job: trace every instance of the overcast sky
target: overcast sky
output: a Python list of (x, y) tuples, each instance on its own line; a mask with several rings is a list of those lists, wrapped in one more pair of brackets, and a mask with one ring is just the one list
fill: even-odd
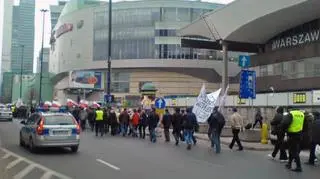
[[(56, 4), (57, 4), (58, 0), (36, 0), (36, 1), (35, 22), (39, 22), (35, 24), (35, 39), (34, 64), (34, 72), (37, 64), (36, 60), (38, 56), (39, 52), (41, 48), (41, 44), (42, 26), (42, 15), (40, 11), (40, 9), (49, 9), (49, 5)], [(50, 30), (51, 26), (50, 17), (49, 13), (47, 13), (45, 25), (45, 47), (49, 47)], [(3, 12), (3, 0), (0, 0), (0, 42), (2, 42), (2, 36)], [(231, 2), (235, 0), (201, 0), (203, 1), (221, 3), (226, 4)], [(2, 43), (0, 43), (0, 54), (2, 54)], [(120, 0), (113, 0), (113, 2), (122, 1)], [(17, 1), (19, 0), (14, 0)]]

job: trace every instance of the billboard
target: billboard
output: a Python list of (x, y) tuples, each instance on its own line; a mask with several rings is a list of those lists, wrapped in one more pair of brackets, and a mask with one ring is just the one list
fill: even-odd
[(69, 76), (69, 86), (72, 88), (84, 88), (99, 89), (103, 89), (103, 85), (102, 72), (88, 71), (70, 71)]

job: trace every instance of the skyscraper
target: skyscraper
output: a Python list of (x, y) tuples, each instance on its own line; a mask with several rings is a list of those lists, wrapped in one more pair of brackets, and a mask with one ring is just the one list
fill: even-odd
[[(34, 29), (35, 7), (35, 0), (20, 0), (20, 4), (17, 6), (13, 6), (12, 21), (12, 34), (11, 57), (11, 71), (14, 73), (20, 73), (21, 69), (22, 58), (23, 56), (23, 70), (22, 68), (23, 73), (33, 73), (34, 44)], [(22, 50), (22, 45), (24, 46)]]
[(7, 72), (11, 70), (11, 50), (12, 38), (11, 40), (12, 34), (12, 21), (13, 5), (13, 1), (15, 0), (5, 0), (3, 6), (3, 19), (5, 22), (5, 24), (3, 20), (3, 25), (4, 26), (0, 26), (2, 29), (3, 34), (2, 39), (2, 54), (0, 54), (1, 56), (1, 79), (4, 72)]
[(53, 31), (56, 24), (57, 24), (58, 20), (59, 17), (64, 7), (67, 2), (68, 1), (60, 1), (59, 0), (58, 5), (50, 5), (50, 9), (51, 21), (51, 31)]

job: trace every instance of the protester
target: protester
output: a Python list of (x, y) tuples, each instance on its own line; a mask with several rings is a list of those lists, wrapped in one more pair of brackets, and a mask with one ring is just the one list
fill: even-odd
[(84, 131), (86, 127), (86, 121), (88, 117), (88, 116), (87, 112), (85, 108), (81, 108), (79, 115), (81, 122), (80, 121), (81, 127), (81, 129)]
[(193, 139), (193, 135), (194, 131), (198, 124), (197, 121), (195, 114), (193, 113), (192, 112), (191, 108), (188, 108), (187, 111), (187, 113), (183, 123), (185, 140), (187, 144), (187, 150), (191, 150), (191, 146), (194, 141)]
[(211, 115), (208, 120), (208, 122), (210, 130), (211, 147), (216, 149), (216, 153), (220, 153), (221, 151), (220, 136), (223, 128), (225, 124), (225, 119), (223, 115), (218, 111), (219, 107), (215, 107), (212, 114)]
[(148, 118), (148, 124), (150, 137), (150, 141), (153, 143), (156, 143), (157, 139), (156, 138), (156, 133), (155, 129), (157, 128), (159, 121), (159, 116), (156, 114), (155, 109), (156, 108), (152, 108), (152, 110), (149, 115)]
[(133, 111), (132, 122), (132, 136), (134, 137), (138, 137), (137, 131), (140, 119), (140, 117), (139, 110), (138, 112), (135, 108)]
[(259, 108), (255, 116), (255, 122), (252, 127), (253, 130), (258, 123), (259, 123), (261, 129), (262, 127), (263, 121), (262, 123), (263, 119), (263, 118), (261, 114), (261, 110), (260, 112)]
[(162, 119), (162, 123), (164, 130), (165, 141), (168, 142), (170, 142), (170, 134), (169, 130), (171, 126), (172, 120), (172, 115), (170, 114), (168, 109), (165, 109), (165, 114), (164, 114)]
[(147, 115), (145, 111), (146, 110), (142, 110), (140, 113), (140, 117), (139, 124), (138, 129), (139, 127), (139, 137), (143, 139), (145, 139), (145, 135), (146, 135), (145, 131), (147, 126)]
[(126, 108), (124, 108), (124, 109), (121, 113), (119, 117), (119, 122), (121, 126), (121, 132), (124, 137), (126, 136), (128, 132), (128, 128), (130, 117), (128, 113)]
[(317, 111), (313, 113), (314, 119), (313, 124), (312, 122), (311, 133), (311, 142), (309, 158), (308, 162), (306, 162), (306, 164), (311, 165), (315, 165), (316, 156), (315, 155), (316, 146), (319, 145), (320, 145), (320, 113)]
[(283, 114), (284, 110), (283, 107), (278, 107), (276, 111), (276, 113), (272, 121), (271, 122), (272, 130), (271, 132), (272, 134), (277, 136), (277, 139), (272, 154), (267, 155), (274, 160), (276, 156), (280, 149), (280, 153), (279, 160), (282, 162), (286, 162), (288, 159), (286, 152), (284, 137), (285, 139), (285, 132), (282, 128), (281, 130), (281, 125), (283, 118)]
[(111, 127), (111, 135), (114, 136), (117, 134), (118, 126), (118, 122), (116, 114), (114, 110), (112, 109), (110, 110), (109, 119)]
[(183, 138), (180, 136), (182, 135), (181, 133), (182, 127), (181, 123), (182, 125), (182, 113), (181, 115), (180, 110), (181, 109), (177, 108), (176, 107), (175, 112), (172, 117), (173, 134), (176, 142), (175, 141), (175, 145), (178, 145), (179, 143), (179, 138)]
[(91, 129), (92, 132), (94, 130), (95, 116), (95, 112), (93, 108), (88, 108), (87, 111), (88, 115), (88, 119), (89, 125)]
[(235, 141), (236, 142), (239, 148), (238, 150), (241, 151), (243, 150), (243, 147), (240, 140), (239, 136), (240, 130), (242, 130), (244, 125), (243, 124), (243, 120), (240, 114), (238, 113), (236, 108), (233, 108), (233, 113), (230, 119), (231, 119), (231, 125), (233, 136), (233, 138), (231, 144), (229, 146), (230, 149), (232, 149), (234, 145)]

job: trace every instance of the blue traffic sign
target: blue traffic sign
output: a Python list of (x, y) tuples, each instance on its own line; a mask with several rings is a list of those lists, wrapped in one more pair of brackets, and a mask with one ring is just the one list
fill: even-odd
[(256, 72), (254, 71), (247, 70), (243, 70), (241, 71), (240, 80), (240, 84), (239, 97), (242, 99), (249, 99), (247, 98), (255, 99), (256, 97)]
[(104, 101), (107, 103), (111, 103), (112, 101), (112, 95), (105, 94), (104, 97)]
[(242, 55), (240, 55), (239, 58), (239, 66), (243, 68), (246, 68), (250, 66), (250, 56)]
[(164, 109), (166, 107), (166, 103), (164, 99), (162, 98), (157, 98), (155, 101), (155, 107), (158, 109)]

